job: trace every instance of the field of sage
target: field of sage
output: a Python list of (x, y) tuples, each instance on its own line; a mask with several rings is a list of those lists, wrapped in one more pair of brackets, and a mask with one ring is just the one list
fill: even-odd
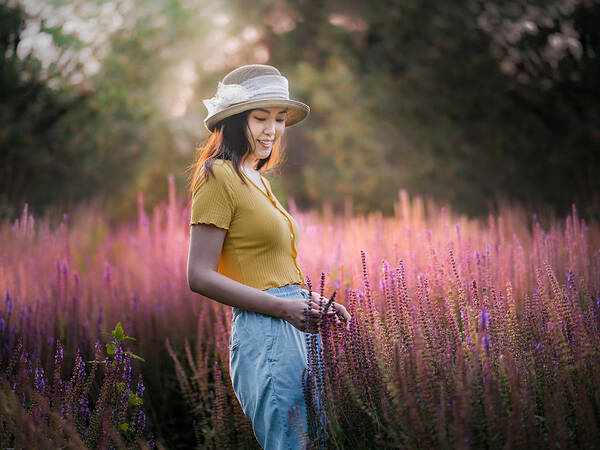
[[(304, 374), (309, 429), (296, 429), (307, 448), (355, 449), (388, 448), (598, 448), (600, 437), (600, 225), (579, 219), (575, 209), (565, 219), (539, 220), (517, 207), (504, 206), (485, 220), (471, 220), (400, 191), (393, 218), (377, 214), (361, 215), (298, 211), (290, 198), (288, 206), (300, 226), (299, 263), (314, 290), (345, 305), (353, 317), (349, 331), (326, 321), (321, 329), (322, 349), (317, 348), (314, 335), (307, 338), (309, 353), (308, 369)], [(137, 222), (112, 224), (92, 209), (78, 211), (55, 225), (32, 217), (25, 208), (20, 219), (0, 226), (0, 448), (259, 448), (234, 395), (228, 373), (228, 351), (231, 309), (189, 291), (186, 278), (189, 206), (188, 198), (178, 200), (171, 179), (169, 200), (147, 212), (140, 194)], [(325, 422), (314, 402), (315, 395), (323, 400)]]

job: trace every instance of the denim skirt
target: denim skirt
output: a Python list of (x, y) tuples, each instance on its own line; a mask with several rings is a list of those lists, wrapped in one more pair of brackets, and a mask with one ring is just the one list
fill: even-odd
[[(302, 383), (303, 369), (307, 368), (307, 350), (305, 337), (310, 334), (298, 330), (286, 320), (234, 307), (230, 335), (230, 374), (234, 391), (245, 415), (251, 420), (254, 434), (260, 445), (266, 450), (294, 450), (302, 448), (302, 444), (297, 435), (299, 419), (302, 431), (307, 432), (307, 415)], [(280, 298), (308, 298), (308, 294), (298, 285), (287, 285), (282, 287), (268, 289), (264, 291)], [(294, 421), (294, 426), (290, 421), (290, 411)], [(321, 346), (320, 335), (316, 342)]]

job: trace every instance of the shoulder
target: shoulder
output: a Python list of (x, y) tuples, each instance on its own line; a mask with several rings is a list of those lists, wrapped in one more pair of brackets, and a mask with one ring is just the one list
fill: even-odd
[(213, 161), (211, 166), (211, 170), (209, 172), (204, 166), (200, 171), (194, 183), (194, 190), (197, 190), (203, 186), (210, 185), (215, 185), (226, 186), (232, 189), (235, 173), (230, 161), (217, 159)]
[(213, 161), (212, 166), (212, 170), (215, 176), (226, 180), (231, 181), (235, 175), (235, 171), (231, 162), (232, 161), (226, 160), (218, 159)]

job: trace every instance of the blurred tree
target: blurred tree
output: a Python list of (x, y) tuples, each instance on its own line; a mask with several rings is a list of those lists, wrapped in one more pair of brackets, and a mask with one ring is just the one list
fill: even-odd
[[(56, 27), (47, 27), (43, 18), (30, 16), (20, 5), (10, 6), (2, 3), (0, 10), (3, 24), (0, 36), (1, 98), (0, 116), (2, 132), (0, 141), (1, 201), (3, 215), (11, 216), (27, 201), (32, 211), (40, 213), (51, 206), (69, 211), (77, 202), (115, 192), (129, 180), (139, 168), (135, 160), (141, 144), (137, 127), (146, 118), (145, 111), (132, 109), (134, 99), (122, 84), (96, 87), (88, 79), (74, 85), (68, 77), (76, 73), (81, 78), (81, 66), (73, 49), (82, 46), (82, 42), (68, 36), (61, 36)], [(20, 53), (20, 49), (33, 46), (45, 38), (57, 45), (58, 53), (53, 61), (44, 62), (32, 53)], [(25, 30), (33, 24), (37, 24), (39, 32), (33, 35)], [(59, 63), (70, 62), (58, 68)]]
[[(54, 1), (43, 3), (12, 1), (1, 3), (0, 60), (1, 79), (0, 92), (0, 210), (3, 217), (14, 217), (27, 201), (34, 213), (71, 211), (75, 204), (96, 199), (108, 218), (130, 218), (137, 213), (137, 193), (143, 190), (147, 206), (166, 199), (168, 173), (175, 173), (181, 188), (186, 183), (183, 167), (190, 163), (194, 144), (205, 132), (200, 116), (204, 106), (191, 103), (194, 88), (205, 80), (197, 75), (196, 66), (210, 56), (202, 43), (210, 29), (211, 16), (205, 12), (209, 2), (146, 2), (141, 0), (104, 2), (94, 0)], [(215, 83), (209, 73), (211, 87)]]
[(166, 2), (134, 0), (103, 2), (94, 0), (54, 1), (41, 3), (13, 1), (2, 3), (0, 114), (0, 203), (4, 216), (13, 215), (27, 200), (37, 212), (52, 204), (62, 207), (99, 196), (110, 217), (121, 218), (135, 215), (137, 193), (143, 190), (150, 205), (166, 197), (166, 174), (174, 172), (180, 191), (187, 179), (184, 169), (192, 160), (193, 147), (207, 135), (202, 122), (206, 112), (200, 99), (212, 96), (216, 83), (230, 68), (247, 63), (266, 62), (276, 65), (290, 80), (292, 95), (312, 105), (308, 122), (287, 132), (289, 148), (280, 190), (294, 196), (300, 206), (309, 207), (326, 200), (340, 211), (350, 196), (358, 210), (381, 209), (390, 213), (399, 188), (452, 202), (460, 211), (482, 215), (497, 197), (567, 208), (575, 199), (593, 215), (598, 207), (598, 69), (598, 1), (465, 1), (451, 4), (432, 0), (387, 0), (364, 3), (341, 0), (265, 0), (249, 7), (239, 0)]
[[(303, 192), (306, 205), (318, 199), (330, 201), (341, 210), (344, 196), (352, 194), (360, 207), (389, 209), (399, 187), (451, 202), (462, 212), (484, 215), (496, 199), (507, 198), (535, 205), (548, 204), (566, 211), (574, 199), (592, 215), (598, 210), (599, 177), (593, 175), (599, 170), (598, 109), (598, 27), (594, 27), (600, 10), (597, 2), (497, 1), (469, 1), (457, 2), (384, 0), (376, 3), (359, 3), (342, 0), (324, 2), (304, 1), (264, 1), (258, 9), (244, 12), (242, 24), (266, 18), (263, 40), (270, 50), (272, 63), (292, 75), (293, 84), (313, 108), (308, 124), (289, 134), (301, 147), (290, 146), (287, 180), (289, 192)], [(232, 1), (238, 10), (244, 9), (242, 2)]]
[(26, 199), (35, 207), (51, 200), (54, 195), (64, 195), (68, 190), (68, 184), (77, 180), (79, 174), (71, 172), (81, 166), (78, 155), (67, 148), (70, 135), (57, 132), (61, 122), (71, 109), (80, 108), (86, 97), (86, 93), (78, 94), (73, 91), (54, 91), (47, 87), (45, 81), (37, 78), (40, 68), (39, 61), (30, 56), (22, 60), (17, 57), (17, 48), (24, 25), (25, 13), (21, 8), (0, 4), (0, 187), (0, 212), (2, 216), (10, 216), (15, 212), (13, 208)]

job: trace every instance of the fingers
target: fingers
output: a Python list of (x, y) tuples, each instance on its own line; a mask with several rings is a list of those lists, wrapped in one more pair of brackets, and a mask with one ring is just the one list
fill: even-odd
[[(334, 318), (336, 325), (343, 325), (342, 320), (346, 325), (346, 329), (349, 330), (350, 323), (352, 319), (349, 313), (343, 305), (333, 302), (332, 303), (325, 313), (330, 318)], [(310, 309), (310, 313), (311, 317), (316, 318), (320, 317), (323, 313), (322, 309), (329, 301), (328, 299), (315, 292), (311, 292), (311, 296), (305, 300)]]
[(344, 308), (342, 311), (342, 313), (346, 321), (349, 322), (351, 319), (351, 317), (347, 310)]
[(315, 292), (310, 293), (312, 294), (310, 298), (309, 297), (309, 301), (314, 302), (314, 303), (323, 305), (327, 303), (328, 299)]
[[(317, 309), (310, 308), (308, 311), (311, 317), (316, 318), (320, 317), (321, 316), (321, 312)], [(305, 310), (306, 312), (306, 309)]]

